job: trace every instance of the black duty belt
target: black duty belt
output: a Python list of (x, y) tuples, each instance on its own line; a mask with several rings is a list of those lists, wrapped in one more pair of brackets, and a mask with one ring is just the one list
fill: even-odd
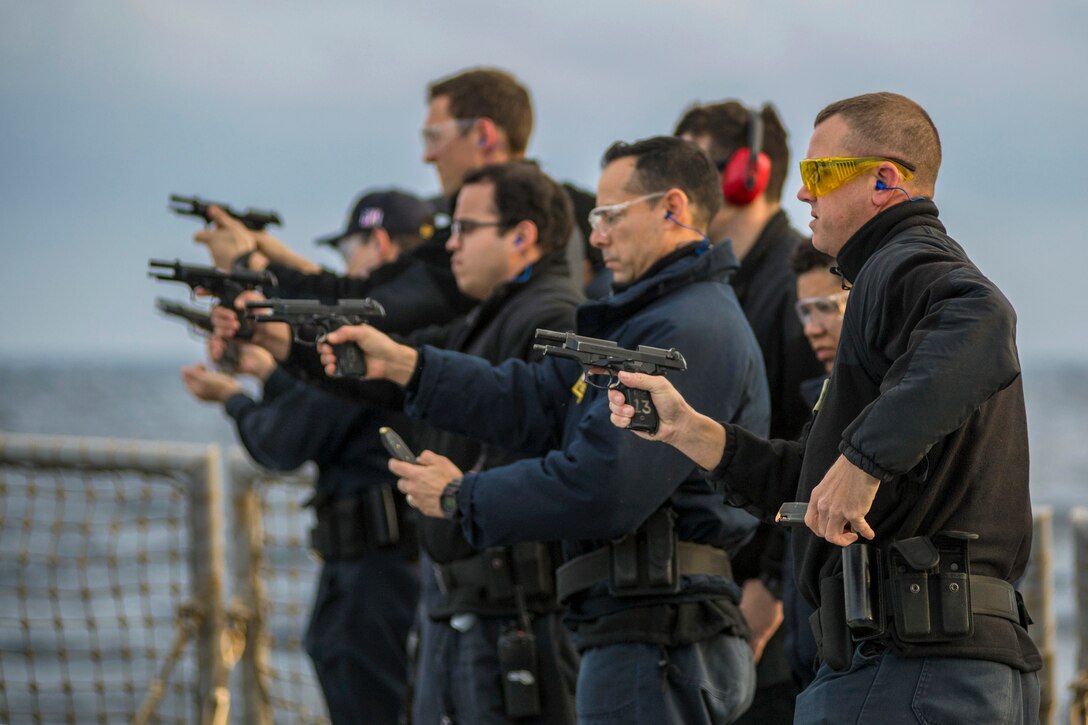
[(530, 598), (551, 598), (554, 588), (552, 560), (547, 545), (540, 542), (520, 542), (511, 546), (490, 548), (470, 557), (439, 565), (435, 567), (441, 588), (445, 594), (457, 594), (496, 603), (513, 601), (516, 586), (520, 586), (523, 595)]
[[(571, 560), (557, 569), (556, 574), (557, 599), (564, 604), (572, 595), (602, 582), (609, 582), (611, 592), (616, 596), (624, 596), (623, 587), (616, 587), (611, 546), (606, 546)], [(676, 544), (675, 570), (672, 584), (655, 592), (652, 588), (639, 587), (634, 594), (645, 595), (675, 593), (678, 589), (681, 577), (687, 575), (709, 575), (732, 579), (732, 570), (729, 557), (723, 550), (707, 545), (681, 541)]]
[(414, 546), (412, 527), (405, 517), (404, 504), (399, 503), (390, 484), (367, 487), (353, 496), (335, 496), (319, 493), (304, 505), (313, 507), (317, 520), (310, 532), (311, 547), (324, 561), (353, 560), (360, 558), (370, 551), (403, 545)]
[(1014, 587), (1008, 582), (997, 578), (980, 575), (970, 575), (972, 613), (1001, 617), (1018, 624), (1026, 629), (1029, 623), (1026, 611), (1020, 604)]

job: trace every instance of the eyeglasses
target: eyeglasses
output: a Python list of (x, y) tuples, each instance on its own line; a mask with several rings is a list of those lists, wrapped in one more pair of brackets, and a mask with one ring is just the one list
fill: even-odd
[(465, 218), (452, 220), (450, 227), (451, 237), (458, 236), (463, 237), (468, 235), (480, 228), (489, 227), (502, 227), (506, 225), (501, 221), (493, 221), (491, 222), (481, 221)]
[(911, 180), (916, 167), (904, 161), (890, 157), (825, 157), (827, 158), (804, 159), (799, 163), (802, 181), (807, 190), (815, 197), (826, 195), (854, 178), (863, 172), (886, 162), (894, 163), (905, 180)]
[(456, 128), (457, 134), (464, 135), (473, 127), (477, 119), (449, 119), (424, 127), (421, 132), (424, 147), (427, 152), (436, 152), (451, 139), (449, 129)]
[(806, 325), (814, 318), (825, 320), (833, 318), (841, 318), (844, 314), (848, 298), (849, 291), (845, 291), (831, 295), (799, 299), (794, 306), (802, 325)]
[(608, 233), (604, 230), (617, 224), (629, 207), (637, 203), (663, 197), (667, 192), (663, 191), (649, 194), (624, 202), (605, 206), (595, 207), (588, 213), (588, 220), (592, 229), (603, 235)]

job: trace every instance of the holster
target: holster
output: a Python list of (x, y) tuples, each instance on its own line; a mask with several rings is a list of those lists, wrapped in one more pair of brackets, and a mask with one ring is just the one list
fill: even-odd
[(441, 590), (452, 598), (476, 600), (492, 604), (514, 604), (514, 585), (520, 585), (523, 595), (531, 601), (546, 600), (551, 601), (554, 594), (554, 571), (552, 558), (546, 544), (539, 542), (521, 542), (511, 546), (490, 548), (471, 557), (435, 566)]
[(970, 574), (969, 541), (978, 538), (976, 534), (948, 530), (932, 536), (913, 537), (894, 542), (885, 551), (865, 542), (857, 542), (842, 550), (843, 573), (820, 581), (820, 607), (810, 619), (822, 660), (838, 671), (848, 666), (855, 641), (894, 639), (906, 643), (945, 643), (969, 638), (974, 633), (974, 615), (981, 614), (1005, 618), (1026, 628), (1030, 621), (1020, 596), (1009, 583), (999, 579)]
[(675, 594), (679, 592), (682, 576), (702, 574), (732, 578), (731, 562), (725, 552), (712, 546), (677, 540), (676, 515), (672, 508), (665, 507), (657, 511), (635, 531), (612, 541), (606, 546), (571, 560), (556, 570), (557, 597), (562, 604), (573, 595), (606, 581), (610, 594), (616, 598)]
[(360, 558), (368, 551), (395, 547), (402, 544), (414, 546), (413, 526), (407, 521), (407, 510), (394, 493), (391, 485), (383, 485), (366, 488), (357, 494), (349, 496), (316, 495), (305, 504), (314, 509), (317, 521), (310, 532), (311, 548), (325, 561), (352, 560)]

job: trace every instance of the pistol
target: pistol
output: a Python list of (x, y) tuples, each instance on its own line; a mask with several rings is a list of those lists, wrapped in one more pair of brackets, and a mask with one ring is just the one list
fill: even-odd
[[(334, 305), (326, 305), (317, 300), (299, 299), (273, 299), (246, 302), (246, 317), (257, 322), (284, 322), (290, 324), (295, 342), (306, 345), (313, 345), (313, 340), (300, 337), (304, 329), (313, 330), (315, 340), (345, 325), (358, 325), (371, 319), (385, 316), (385, 311), (381, 304), (369, 298), (357, 299), (341, 299)], [(365, 358), (359, 346), (349, 342), (333, 346), (336, 357), (336, 372), (332, 377), (363, 377), (366, 372)], [(268, 314), (256, 314), (261, 310), (267, 310)]]
[[(156, 308), (165, 315), (185, 321), (199, 336), (206, 337), (214, 332), (209, 313), (199, 308), (188, 306), (161, 298), (156, 298)], [(216, 364), (219, 370), (223, 372), (233, 374), (238, 371), (239, 355), (238, 344), (233, 340), (227, 340), (224, 353)]]
[(262, 231), (269, 225), (282, 226), (282, 220), (276, 211), (267, 211), (248, 208), (243, 212), (236, 211), (227, 204), (215, 201), (203, 200), (196, 196), (188, 197), (172, 194), (168, 208), (179, 215), (202, 217), (206, 224), (212, 222), (208, 213), (208, 208), (213, 205), (217, 206), (231, 216), (237, 219), (250, 230)]
[(633, 406), (635, 413), (629, 426), (630, 430), (656, 433), (659, 421), (650, 393), (644, 390), (630, 388), (615, 380), (615, 374), (620, 371), (636, 372), (652, 375), (665, 375), (671, 370), (687, 370), (686, 362), (680, 351), (640, 345), (634, 350), (621, 348), (616, 342), (577, 335), (572, 332), (561, 332), (537, 329), (535, 333), (534, 349), (548, 355), (576, 360), (586, 369), (594, 367), (606, 369), (611, 377), (608, 387), (613, 387), (623, 393), (626, 403)]
[[(275, 286), (276, 282), (275, 278), (271, 273), (263, 271), (238, 270), (229, 273), (210, 267), (183, 264), (178, 260), (170, 261), (150, 259), (148, 276), (161, 280), (186, 283), (193, 291), (199, 288), (206, 289), (219, 300), (220, 304), (234, 311), (235, 300), (243, 291)], [(239, 314), (240, 329), (235, 336), (240, 339), (249, 339), (253, 332), (252, 324)], [(159, 270), (170, 270), (171, 274), (158, 273)]]

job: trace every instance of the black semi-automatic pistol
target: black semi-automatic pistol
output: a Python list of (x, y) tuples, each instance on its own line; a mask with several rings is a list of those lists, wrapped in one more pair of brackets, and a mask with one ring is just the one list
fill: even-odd
[[(210, 314), (202, 309), (167, 300), (163, 298), (156, 298), (156, 308), (163, 314), (183, 320), (200, 336), (206, 337), (214, 333)], [(220, 371), (233, 374), (237, 372), (239, 359), (238, 344), (233, 340), (226, 340), (226, 347), (222, 355), (216, 364)]]
[(634, 407), (635, 413), (629, 426), (631, 430), (652, 433), (657, 431), (659, 420), (648, 391), (629, 388), (615, 380), (616, 373), (622, 371), (642, 373), (652, 375), (664, 375), (671, 370), (687, 370), (686, 362), (680, 351), (640, 345), (636, 350), (621, 348), (616, 342), (577, 335), (572, 332), (565, 333), (537, 328), (533, 347), (544, 354), (576, 360), (585, 368), (602, 368), (607, 370), (612, 379), (608, 385), (623, 393), (626, 403)]
[(203, 200), (196, 196), (188, 197), (172, 194), (170, 198), (169, 210), (181, 215), (202, 217), (207, 224), (212, 221), (208, 213), (208, 208), (213, 205), (218, 207), (231, 216), (237, 219), (250, 230), (262, 231), (269, 225), (282, 226), (281, 218), (276, 211), (267, 211), (248, 208), (243, 212), (236, 211), (227, 204), (215, 201)]
[[(381, 304), (369, 298), (357, 299), (340, 299), (336, 305), (326, 305), (317, 300), (299, 299), (273, 299), (246, 302), (247, 318), (260, 322), (285, 322), (291, 326), (294, 340), (300, 344), (311, 345), (328, 333), (347, 325), (359, 325), (371, 319), (385, 316), (385, 311)], [(361, 349), (352, 342), (332, 346), (336, 356), (336, 374), (332, 377), (363, 377), (366, 372), (366, 363)], [(268, 310), (267, 314), (257, 314), (263, 310)], [(305, 331), (313, 336), (302, 336)]]
[[(261, 289), (276, 285), (275, 277), (271, 273), (263, 271), (238, 270), (228, 273), (212, 267), (189, 265), (182, 264), (179, 260), (170, 261), (150, 259), (148, 275), (159, 280), (181, 282), (188, 285), (192, 290), (203, 289), (215, 296), (221, 305), (233, 311), (236, 298), (244, 291)], [(240, 330), (235, 334), (238, 339), (249, 339), (253, 332), (251, 323), (239, 315)], [(157, 273), (160, 270), (170, 270), (172, 274)]]

